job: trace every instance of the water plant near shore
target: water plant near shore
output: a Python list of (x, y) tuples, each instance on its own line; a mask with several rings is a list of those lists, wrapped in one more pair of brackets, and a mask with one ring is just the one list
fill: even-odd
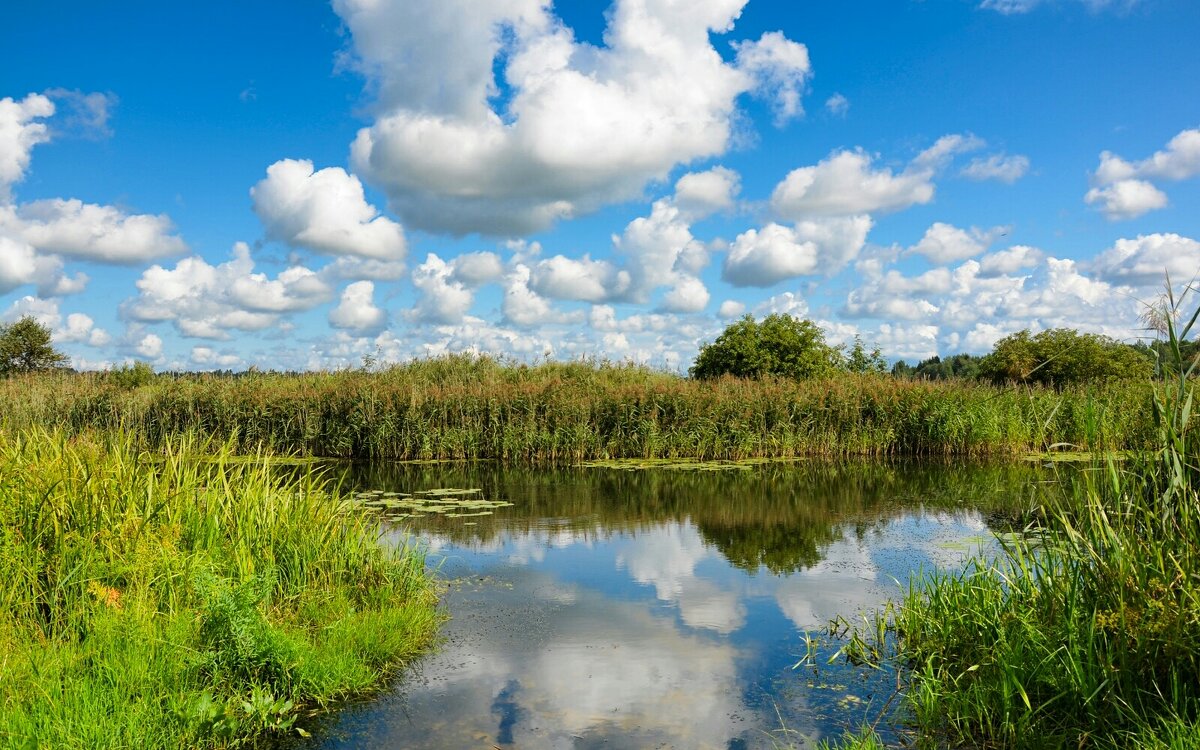
[[(379, 687), (386, 676), (429, 644), (437, 625), (436, 602), (419, 550), (385, 543), (374, 519), (357, 511), (351, 500), (331, 496), (319, 476), (275, 471), (266, 460), (230, 460), (230, 448), (183, 435), (158, 455), (140, 452), (129, 436), (114, 432), (68, 437), (59, 432), (33, 428), (19, 433), (0, 432), (0, 624), (0, 747), (232, 747), (264, 734), (298, 732), (308, 712), (345, 697)], [(212, 461), (191, 461), (196, 452), (209, 454)]]
[(807, 456), (1016, 455), (1064, 443), (1091, 452), (1143, 446), (1154, 431), (1148, 412), (1149, 384), (1120, 382), (1058, 390), (1038, 386), (998, 387), (967, 381), (916, 382), (877, 374), (847, 375), (809, 381), (716, 379), (702, 382), (637, 366), (582, 362), (518, 366), (486, 357), (459, 355), (407, 363), (376, 372), (348, 371), (334, 373), (161, 376), (132, 389), (105, 374), (50, 374), (0, 381), (0, 423), (12, 430), (47, 424), (73, 434), (93, 429), (125, 431), (152, 448), (189, 429), (235, 441), (237, 451), (252, 453), (262, 445), (290, 455), (386, 460), (491, 459), (512, 463), (561, 465), (613, 459), (689, 459), (705, 461)]
[[(998, 560), (976, 559), (961, 573), (938, 572), (912, 580), (901, 604), (891, 609), (893, 634), (858, 632), (849, 641), (886, 653), (907, 670), (904, 689), (910, 728), (916, 740), (937, 746), (1114, 748), (1123, 747), (1200, 748), (1200, 436), (1192, 427), (1194, 363), (1156, 386), (1149, 410), (1156, 428), (1154, 445), (1119, 462), (1111, 457), (1061, 483), (1063, 493), (1049, 498), (1035, 525), (1005, 539), (1005, 554)], [(1177, 332), (1172, 320), (1167, 335), (1173, 362), (1183, 362), (1179, 344), (1196, 322), (1199, 311)]]

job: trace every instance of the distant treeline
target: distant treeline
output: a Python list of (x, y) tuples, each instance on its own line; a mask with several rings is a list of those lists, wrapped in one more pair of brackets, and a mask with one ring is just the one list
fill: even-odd
[(486, 357), (460, 355), (412, 362), (383, 369), (302, 374), (244, 373), (235, 378), (195, 374), (183, 377), (156, 375), (146, 367), (105, 373), (42, 372), (0, 379), (0, 429), (16, 432), (38, 425), (77, 434), (93, 430), (123, 430), (152, 449), (192, 430), (233, 441), (243, 453), (263, 447), (299, 455), (369, 459), (494, 459), (520, 463), (568, 463), (597, 458), (676, 457), (724, 459), (818, 455), (999, 455), (1039, 450), (1065, 443), (1083, 450), (1121, 449), (1143, 444), (1152, 432), (1148, 381), (1121, 381), (1057, 388), (1030, 385), (1001, 387), (971, 380), (908, 380), (881, 373), (833, 372), (811, 379), (721, 377), (699, 380), (634, 365), (586, 362), (521, 365)]

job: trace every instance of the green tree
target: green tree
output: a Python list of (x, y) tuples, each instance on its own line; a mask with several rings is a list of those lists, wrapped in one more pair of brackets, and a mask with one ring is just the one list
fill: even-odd
[(68, 358), (52, 346), (50, 329), (31, 316), (27, 315), (13, 323), (0, 325), (0, 373), (5, 375), (31, 372), (60, 367), (66, 363)]
[(802, 379), (826, 375), (836, 370), (842, 361), (838, 350), (826, 344), (823, 331), (813, 322), (783, 314), (771, 314), (759, 323), (750, 314), (729, 325), (714, 342), (704, 345), (690, 371), (692, 377), (700, 379), (714, 378), (727, 374), (743, 378), (773, 376)]
[(887, 371), (886, 364), (881, 354), (881, 350), (877, 346), (868, 353), (860, 336), (856, 335), (853, 346), (845, 357), (843, 365), (849, 372), (862, 373), (874, 372), (883, 373)]
[(1076, 383), (1113, 379), (1148, 379), (1153, 373), (1153, 362), (1143, 351), (1101, 335), (1080, 333), (1073, 329), (1049, 329), (1035, 335), (1025, 330), (1001, 339), (980, 364), (979, 376), (997, 383), (1010, 382), (1025, 382), (1059, 386)]
[(898, 377), (904, 377), (920, 380), (942, 380), (954, 378), (973, 379), (977, 377), (982, 358), (968, 354), (955, 354), (944, 359), (936, 355), (920, 361), (914, 368), (903, 361), (897, 362), (892, 369), (892, 374)]

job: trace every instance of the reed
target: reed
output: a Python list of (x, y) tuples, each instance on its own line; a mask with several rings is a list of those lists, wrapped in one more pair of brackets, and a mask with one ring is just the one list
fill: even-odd
[[(1200, 748), (1200, 436), (1192, 426), (1194, 370), (1188, 368), (1157, 384), (1147, 409), (1155, 428), (1153, 444), (1124, 462), (1096, 462), (1089, 471), (1061, 477), (1059, 493), (1048, 497), (1035, 523), (1008, 541), (999, 560), (974, 560), (960, 573), (938, 572), (912, 581), (900, 607), (892, 608), (894, 633), (859, 633), (857, 643), (870, 641), (907, 669), (905, 692), (909, 725), (919, 741), (933, 746), (1105, 748), (1131, 747)], [(1196, 321), (1195, 315), (1180, 332), (1170, 325), (1168, 346), (1178, 363), (1180, 344)]]
[(329, 495), (320, 476), (284, 477), (263, 458), (235, 459), (229, 447), (184, 434), (158, 453), (142, 452), (132, 437), (115, 431), (69, 437), (57, 430), (34, 428), (17, 433), (0, 432), (0, 597), (0, 747), (224, 747), (272, 733), (295, 733), (309, 711), (373, 688), (404, 661), (428, 645), (437, 625), (436, 603), (419, 551), (382, 538), (380, 528), (345, 501)]
[(1057, 391), (1039, 387), (1001, 388), (969, 381), (914, 382), (883, 375), (840, 375), (834, 379), (809, 381), (724, 379), (697, 381), (636, 366), (589, 362), (514, 365), (486, 357), (460, 355), (412, 362), (376, 372), (344, 371), (333, 373), (160, 376), (138, 386), (111, 374), (43, 375), (0, 381), (0, 424), (14, 430), (48, 425), (72, 435), (92, 430), (120, 430), (137, 438), (140, 444), (154, 449), (191, 430), (231, 441), (239, 453), (266, 447), (296, 455), (372, 459), (491, 459), (523, 464), (564, 464), (606, 458), (659, 458), (738, 459), (756, 457), (934, 455), (1011, 455), (1068, 443), (1081, 450), (1114, 450), (1144, 445), (1153, 433), (1147, 383), (1115, 383)]

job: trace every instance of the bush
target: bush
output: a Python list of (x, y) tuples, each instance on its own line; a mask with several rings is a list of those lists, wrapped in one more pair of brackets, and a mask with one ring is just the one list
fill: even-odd
[(1025, 330), (1001, 339), (980, 364), (979, 376), (998, 384), (1008, 382), (1037, 383), (1059, 387), (1069, 384), (1115, 379), (1148, 379), (1155, 368), (1150, 358), (1133, 347), (1116, 341), (1106, 336), (1080, 333), (1072, 329), (1051, 329), (1034, 335)]
[(750, 314), (732, 324), (713, 342), (703, 346), (690, 372), (692, 378), (707, 379), (729, 374), (740, 378), (783, 377), (799, 380), (828, 375), (841, 365), (841, 356), (837, 349), (826, 344), (823, 331), (811, 321), (782, 314), (771, 314), (759, 323)]

